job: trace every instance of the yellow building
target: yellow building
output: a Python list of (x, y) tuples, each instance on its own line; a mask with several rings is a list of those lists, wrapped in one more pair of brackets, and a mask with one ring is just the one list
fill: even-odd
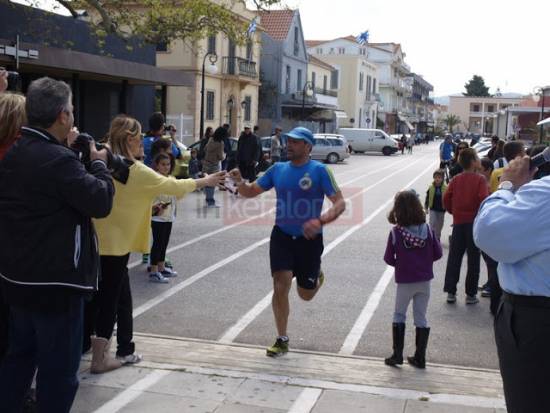
[[(246, 8), (244, 1), (236, 1), (232, 11), (245, 22), (250, 22), (257, 16), (257, 28), (246, 45), (237, 45), (221, 34), (207, 38), (193, 44), (176, 41), (157, 51), (157, 66), (163, 68), (177, 70), (191, 74), (194, 78), (193, 87), (168, 87), (166, 93), (166, 105), (167, 121), (175, 124), (185, 143), (189, 143), (199, 138), (200, 126), (202, 67), (205, 60), (204, 123), (204, 130), (209, 126), (215, 128), (226, 123), (230, 124), (231, 136), (237, 136), (245, 125), (256, 126), (258, 118), (259, 74), (259, 64), (261, 48), (261, 30), (259, 18), (255, 12)], [(214, 64), (216, 71), (209, 70), (212, 65), (210, 58), (214, 54), (217, 58)]]

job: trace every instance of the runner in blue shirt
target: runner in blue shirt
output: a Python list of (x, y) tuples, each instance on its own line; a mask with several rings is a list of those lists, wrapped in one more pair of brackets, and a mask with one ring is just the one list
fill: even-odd
[[(306, 128), (298, 127), (287, 133), (287, 162), (277, 162), (265, 174), (252, 184), (244, 183), (238, 168), (229, 173), (237, 185), (239, 194), (248, 198), (255, 197), (275, 187), (277, 198), (276, 222), (271, 234), (270, 247), (270, 259), (274, 288), (272, 304), (278, 335), (275, 344), (267, 349), (267, 355), (273, 357), (283, 355), (289, 351), (287, 329), (289, 310), (289, 301), (288, 297), (293, 277), (297, 278), (297, 290), (299, 297), (308, 302), (314, 297), (324, 280), (324, 276), (321, 270), (321, 256), (324, 248), (323, 243), (322, 227), (338, 218), (345, 211), (345, 202), (330, 169), (322, 163), (310, 160), (310, 153), (314, 143), (313, 134)], [(325, 196), (329, 198), (333, 205), (326, 212), (321, 213)]]

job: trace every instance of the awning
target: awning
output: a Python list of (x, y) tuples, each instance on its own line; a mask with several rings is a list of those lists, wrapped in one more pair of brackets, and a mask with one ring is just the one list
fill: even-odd
[(336, 110), (335, 109), (334, 114), (337, 119), (347, 119), (348, 117), (345, 111)]
[(410, 130), (414, 130), (414, 128), (412, 124), (411, 124), (407, 118), (399, 114), (398, 113), (398, 118), (401, 122), (405, 123), (408, 129)]
[(537, 123), (537, 126), (548, 125), (550, 125), (550, 117), (547, 118)]

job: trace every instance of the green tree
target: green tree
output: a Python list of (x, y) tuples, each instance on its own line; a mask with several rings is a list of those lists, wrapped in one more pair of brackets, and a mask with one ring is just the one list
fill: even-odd
[[(80, 10), (87, 10), (93, 18), (89, 25), (100, 39), (109, 34), (115, 34), (124, 38), (131, 35), (140, 37), (144, 42), (155, 44), (162, 42), (169, 43), (174, 40), (182, 40), (192, 42), (206, 37), (212, 34), (221, 33), (239, 44), (246, 42), (246, 31), (250, 22), (238, 17), (232, 10), (233, 6), (242, 0), (85, 0), (53, 0), (56, 8), (68, 10), (73, 17), (77, 18)], [(282, 0), (253, 0), (249, 1), (257, 10), (264, 10), (281, 3)], [(29, 0), (31, 5), (38, 7), (39, 0)]]
[(489, 87), (486, 86), (483, 77), (477, 75), (473, 75), (472, 79), (469, 80), (465, 85), (466, 93), (463, 93), (464, 96), (487, 97), (491, 96), (489, 93)]
[(459, 116), (452, 114), (448, 114), (444, 119), (443, 117), (443, 122), (448, 128), (450, 133), (453, 133), (453, 129), (456, 125), (460, 124), (461, 120)]

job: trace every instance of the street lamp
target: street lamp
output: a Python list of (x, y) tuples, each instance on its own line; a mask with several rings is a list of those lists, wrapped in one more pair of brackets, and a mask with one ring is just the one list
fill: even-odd
[[(550, 86), (540, 87), (541, 86), (536, 86), (533, 90), (532, 96), (534, 101), (538, 103), (541, 98), (542, 98), (541, 108), (540, 121), (542, 121), (544, 117), (545, 105), (545, 94), (547, 90), (550, 90)], [(539, 142), (542, 143), (543, 133), (544, 126), (542, 125), (540, 126), (539, 137)]]
[[(216, 54), (208, 52), (205, 55), (203, 59), (202, 68), (201, 94), (200, 119), (200, 134), (199, 139), (203, 138), (204, 132), (204, 103), (205, 81), (205, 71), (208, 70), (208, 74), (209, 73), (214, 75), (217, 74), (217, 67), (215, 64), (218, 58)], [(206, 62), (207, 56), (210, 62), (206, 70)]]
[(313, 96), (313, 85), (312, 81), (306, 81), (303, 88), (302, 93), (302, 120), (305, 120), (305, 104), (306, 94), (308, 98)]

